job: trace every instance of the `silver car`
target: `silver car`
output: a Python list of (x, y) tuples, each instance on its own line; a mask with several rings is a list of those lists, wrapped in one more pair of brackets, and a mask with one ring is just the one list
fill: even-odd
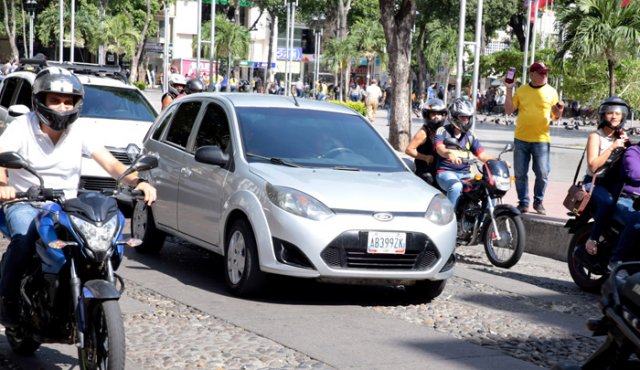
[(159, 157), (159, 167), (144, 174), (158, 190), (158, 200), (150, 209), (140, 202), (135, 205), (132, 220), (132, 235), (144, 242), (136, 249), (146, 254), (160, 251), (168, 233), (224, 256), (225, 276), (230, 290), (237, 295), (248, 295), (262, 288), (268, 274), (277, 274), (335, 282), (404, 285), (407, 291), (422, 299), (429, 300), (441, 294), (447, 279), (453, 274), (456, 225), (451, 204), (441, 193), (416, 177), (390, 146), (360, 114), (340, 105), (273, 95), (204, 93), (191, 95), (177, 100), (157, 119), (144, 140), (144, 150)]

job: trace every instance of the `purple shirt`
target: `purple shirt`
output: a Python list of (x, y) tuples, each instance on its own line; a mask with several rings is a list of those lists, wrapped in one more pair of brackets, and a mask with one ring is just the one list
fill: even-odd
[(627, 193), (631, 193), (640, 194), (640, 145), (634, 145), (626, 149), (623, 159), (623, 168), (625, 180), (623, 191)]

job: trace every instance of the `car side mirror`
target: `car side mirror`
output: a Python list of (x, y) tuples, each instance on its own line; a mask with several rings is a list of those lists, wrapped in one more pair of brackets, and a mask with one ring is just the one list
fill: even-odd
[(195, 161), (202, 163), (215, 165), (223, 167), (229, 162), (229, 156), (222, 151), (219, 146), (207, 145), (198, 148), (195, 153)]
[(17, 117), (26, 114), (30, 112), (30, 108), (25, 105), (19, 104), (15, 105), (13, 105), (8, 108), (8, 114), (13, 117)]

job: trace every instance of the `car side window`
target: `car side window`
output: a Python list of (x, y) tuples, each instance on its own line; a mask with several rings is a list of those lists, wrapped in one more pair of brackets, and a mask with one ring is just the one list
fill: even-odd
[(171, 111), (168, 112), (160, 123), (154, 132), (153, 131), (152, 139), (159, 141), (162, 137), (162, 133), (164, 132), (166, 127), (171, 120), (174, 115), (175, 110), (173, 106), (171, 108), (170, 106)]
[(176, 145), (183, 148), (186, 148), (191, 131), (198, 114), (201, 106), (201, 102), (185, 102), (178, 107), (167, 133), (165, 141)]
[(1, 95), (0, 99), (0, 103), (3, 107), (8, 108), (11, 104), (12, 99), (16, 89), (19, 83), (19, 78), (8, 78), (3, 81), (2, 97)]
[(216, 145), (224, 152), (226, 152), (230, 141), (230, 134), (229, 125), (226, 114), (222, 108), (216, 104), (210, 103), (207, 107), (196, 136), (194, 149), (207, 145)]
[(30, 108), (31, 110), (32, 100), (32, 89), (31, 84), (27, 81), (25, 79), (21, 85), (17, 98), (14, 104), (21, 104), (26, 106)]

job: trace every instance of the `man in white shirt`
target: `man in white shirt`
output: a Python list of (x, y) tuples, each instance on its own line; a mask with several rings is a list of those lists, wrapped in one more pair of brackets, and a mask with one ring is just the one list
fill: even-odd
[[(76, 198), (80, 175), (82, 155), (90, 156), (115, 178), (126, 170), (126, 166), (117, 160), (105, 147), (101, 145), (85, 127), (72, 124), (78, 117), (82, 107), (84, 94), (83, 87), (78, 78), (66, 69), (51, 66), (39, 72), (33, 82), (32, 95), (33, 112), (19, 117), (9, 125), (0, 137), (0, 152), (15, 151), (28, 160), (37, 173), (42, 176), (46, 187), (64, 190), (66, 198)], [(0, 322), (6, 327), (14, 327), (19, 323), (16, 302), (19, 289), (19, 279), (29, 258), (34, 252), (38, 236), (34, 221), (39, 210), (29, 203), (17, 203), (7, 208), (5, 216), (7, 227), (10, 232), (11, 241), (4, 257), (4, 267), (0, 281)], [(18, 191), (26, 192), (31, 186), (39, 185), (39, 180), (25, 170), (0, 168), (0, 201), (14, 200)], [(144, 200), (149, 206), (156, 198), (156, 189), (149, 184), (140, 180), (135, 174), (125, 177), (125, 181), (144, 193)]]
[(378, 85), (376, 79), (371, 79), (370, 85), (366, 89), (365, 95), (367, 110), (367, 117), (372, 124), (375, 120), (377, 112), (380, 99), (382, 95), (382, 91)]

